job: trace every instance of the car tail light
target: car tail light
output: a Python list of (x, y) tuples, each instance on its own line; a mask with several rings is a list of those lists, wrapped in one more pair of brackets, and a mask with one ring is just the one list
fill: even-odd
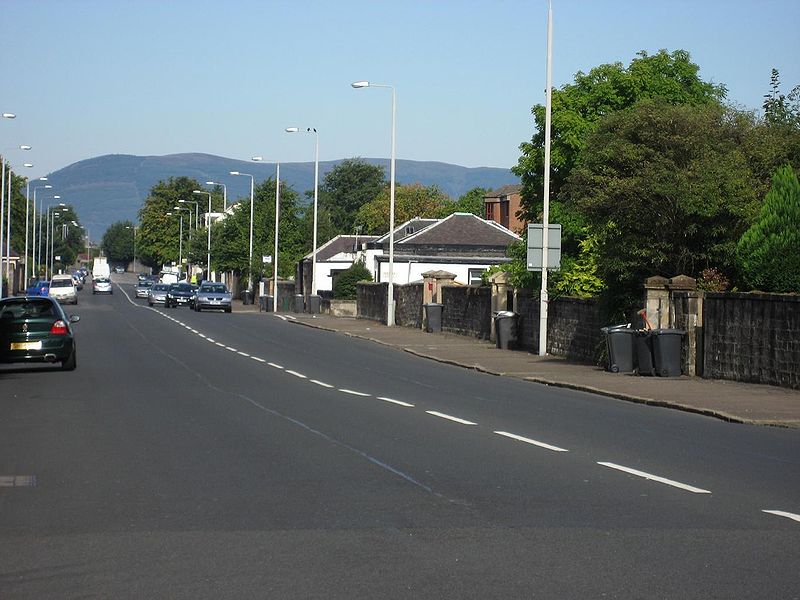
[(56, 335), (65, 335), (69, 332), (67, 326), (63, 320), (57, 320), (51, 327), (50, 333)]

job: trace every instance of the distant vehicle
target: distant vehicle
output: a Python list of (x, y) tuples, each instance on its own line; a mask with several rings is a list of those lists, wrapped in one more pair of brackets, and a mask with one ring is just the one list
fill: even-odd
[(191, 302), (191, 306), (198, 312), (205, 309), (214, 309), (223, 310), (227, 313), (230, 313), (232, 309), (232, 296), (224, 283), (203, 282), (197, 290)]
[(54, 275), (50, 283), (49, 292), (49, 296), (61, 303), (69, 303), (77, 305), (78, 301), (77, 292), (74, 281), (71, 275), (62, 274), (64, 275)]
[(76, 348), (71, 325), (80, 319), (78, 315), (67, 316), (57, 301), (47, 297), (26, 297), (7, 298), (0, 301), (0, 363), (13, 363), (60, 362), (63, 370), (72, 370), (76, 369)]
[(78, 291), (81, 291), (83, 288), (84, 281), (83, 277), (78, 273), (80, 272), (76, 272), (72, 274), (72, 278), (75, 286)]
[(155, 304), (165, 304), (170, 285), (162, 283), (155, 283), (150, 289), (147, 297), (148, 299), (148, 305), (152, 307)]
[(93, 279), (102, 278), (110, 279), (110, 268), (107, 261), (107, 258), (103, 257), (95, 257), (93, 264), (92, 273)]
[(46, 280), (37, 280), (32, 282), (26, 290), (26, 296), (48, 296), (49, 290), (50, 282)]
[(175, 283), (170, 285), (165, 301), (165, 308), (176, 307), (180, 305), (187, 305), (193, 296), (195, 291), (195, 287), (187, 283)]
[(93, 281), (93, 294), (97, 294), (104, 293), (113, 294), (113, 291), (110, 279), (106, 277), (107, 278), (95, 278)]
[(150, 288), (154, 285), (153, 281), (147, 279), (143, 279), (138, 282), (135, 289), (135, 293), (137, 298), (147, 298)]
[(120, 274), (125, 273), (125, 268), (121, 266), (116, 266), (114, 269), (115, 273)]

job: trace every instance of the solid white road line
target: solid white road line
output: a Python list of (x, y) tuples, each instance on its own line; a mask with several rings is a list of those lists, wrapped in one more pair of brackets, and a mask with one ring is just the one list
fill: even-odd
[(283, 370), (284, 368), (284, 367), (275, 363), (269, 362), (267, 364), (272, 367), (275, 368)]
[(694, 493), (703, 494), (711, 494), (711, 491), (699, 488), (668, 479), (624, 466), (606, 462), (598, 462), (597, 464), (628, 473), (645, 479), (654, 481), (668, 485)]
[(303, 379), (307, 379), (307, 376), (301, 373), (291, 370), (286, 369), (286, 373), (287, 373), (299, 378)]
[(512, 433), (501, 431), (494, 431), (494, 433), (503, 436), (536, 446), (557, 452), (568, 452), (568, 450), (555, 446), (535, 440), (517, 435)]
[(387, 402), (395, 404), (406, 407), (414, 407), (415, 405), (405, 402), (393, 399), (386, 397), (377, 397), (377, 399)]
[(426, 411), (426, 413), (445, 419), (453, 421), (461, 424), (468, 425), (477, 425), (477, 423), (469, 421), (456, 417), (435, 411)]
[(800, 515), (784, 511), (776, 510), (762, 510), (762, 512), (791, 519), (795, 521), (800, 522)]
[(334, 386), (330, 384), (325, 383), (315, 379), (311, 379), (310, 382), (311, 382), (322, 387), (329, 388), (333, 388)]
[(370, 396), (371, 394), (356, 391), (348, 389), (343, 388), (339, 388), (339, 391), (348, 394), (357, 396), (366, 397)]

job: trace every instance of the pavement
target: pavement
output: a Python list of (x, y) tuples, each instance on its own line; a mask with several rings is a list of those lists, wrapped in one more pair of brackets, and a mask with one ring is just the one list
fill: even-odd
[[(500, 376), (589, 392), (622, 400), (692, 412), (736, 423), (800, 428), (800, 391), (773, 386), (684, 376), (667, 378), (611, 373), (597, 366), (573, 362), (557, 356), (540, 356), (523, 350), (501, 350), (489, 341), (447, 333), (430, 334), (418, 329), (403, 327), (389, 327), (372, 320), (299, 313), (280, 313), (276, 315), (290, 322), (364, 339), (392, 347), (424, 358)], [(234, 312), (258, 312), (258, 306), (235, 303)]]

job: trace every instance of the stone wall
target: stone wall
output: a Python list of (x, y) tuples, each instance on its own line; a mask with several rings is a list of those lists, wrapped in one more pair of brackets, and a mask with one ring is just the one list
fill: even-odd
[(441, 288), (443, 309), (442, 322), (443, 331), (485, 339), (490, 339), (492, 314), (491, 309), (491, 288), (487, 286), (445, 286)]
[(423, 283), (412, 283), (405, 285), (399, 285), (394, 287), (395, 305), (395, 321), (398, 326), (403, 326), (417, 328), (421, 328), (423, 320), (423, 311), (422, 307), (423, 301)]
[(374, 320), (384, 323), (386, 323), (387, 307), (388, 283), (373, 283), (363, 282), (357, 284), (357, 317)]
[[(547, 353), (564, 356), (572, 360), (594, 363), (599, 359), (604, 347), (604, 339), (600, 328), (607, 324), (601, 322), (600, 310), (597, 300), (561, 297), (548, 302), (548, 326)], [(515, 312), (521, 315), (520, 322), (522, 329), (520, 340), (522, 348), (538, 352), (539, 336), (539, 293), (533, 294), (519, 291), (515, 297)]]
[(706, 293), (703, 305), (703, 377), (718, 378), (757, 383), (762, 383), (800, 389), (800, 296), (791, 295), (730, 293)]

